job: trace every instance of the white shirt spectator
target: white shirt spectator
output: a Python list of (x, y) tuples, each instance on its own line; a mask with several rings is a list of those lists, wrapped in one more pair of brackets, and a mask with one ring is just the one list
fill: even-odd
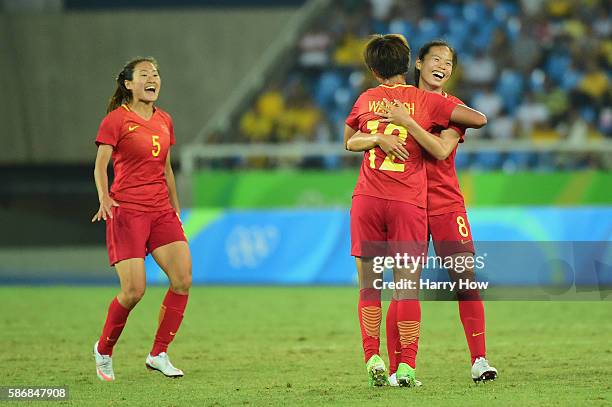
[(524, 101), (519, 107), (516, 115), (522, 131), (527, 134), (530, 134), (533, 128), (535, 123), (543, 123), (547, 121), (549, 117), (549, 112), (547, 107), (542, 103), (537, 102), (533, 99), (532, 95), (528, 95)]
[(375, 19), (384, 21), (388, 18), (392, 8), (394, 7), (395, 0), (369, 0), (372, 8), (372, 14)]
[(475, 109), (485, 114), (490, 121), (491, 121), (498, 116), (503, 106), (502, 99), (498, 94), (494, 93), (489, 89), (487, 89), (482, 93), (480, 93), (475, 96), (472, 102)]
[(463, 74), (466, 81), (478, 85), (483, 85), (490, 84), (494, 81), (496, 73), (496, 65), (494, 60), (488, 55), (482, 54), (466, 59), (464, 66), (469, 68), (464, 70)]
[(609, 16), (609, 11), (603, 11), (607, 13), (604, 15), (599, 15), (597, 19), (593, 24), (593, 30), (599, 37), (605, 38), (609, 37), (612, 33), (612, 21)]
[(578, 114), (576, 119), (571, 123), (568, 130), (567, 139), (568, 143), (576, 145), (583, 145), (588, 139), (588, 134), (589, 130), (588, 125)]
[(514, 118), (506, 114), (503, 114), (493, 120), (491, 120), (485, 128), (492, 139), (503, 141), (509, 140), (515, 137), (515, 125), (516, 123)]
[(542, 9), (544, 5), (545, 1), (546, 0), (521, 0), (521, 8), (524, 13), (529, 16), (534, 16), (538, 14)]
[(322, 32), (308, 32), (300, 40), (299, 45), (301, 52), (299, 59), (302, 66), (307, 67), (323, 67), (327, 65), (329, 58), (328, 49), (331, 43), (331, 39), (329, 33), (321, 31)]

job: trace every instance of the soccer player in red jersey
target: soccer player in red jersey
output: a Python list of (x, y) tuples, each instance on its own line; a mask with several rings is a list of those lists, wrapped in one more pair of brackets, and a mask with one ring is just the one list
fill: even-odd
[[(169, 278), (170, 286), (161, 306), (158, 328), (152, 348), (145, 362), (149, 369), (157, 370), (169, 377), (181, 377), (184, 373), (172, 365), (166, 351), (181, 325), (191, 283), (191, 256), (179, 217), (180, 209), (170, 157), (170, 150), (175, 141), (172, 119), (169, 114), (155, 106), (160, 90), (161, 82), (157, 62), (151, 58), (138, 58), (127, 63), (117, 77), (117, 88), (109, 103), (106, 117), (102, 120), (96, 139), (98, 146), (94, 174), (100, 205), (91, 222), (106, 220), (106, 238), (110, 264), (114, 266), (120, 281), (120, 292), (111, 302), (101, 336), (94, 346), (97, 376), (104, 381), (111, 381), (115, 378), (112, 366), (112, 352), (131, 311), (144, 295), (146, 282), (144, 259), (149, 252)], [(115, 177), (109, 193), (108, 187), (107, 166), (112, 157)]]
[[(451, 125), (448, 129), (437, 128), (434, 137), (420, 133), (414, 133), (414, 139), (428, 152), (424, 155), (427, 178), (427, 215), (428, 229), (437, 255), (443, 258), (452, 257), (453, 263), (461, 266), (447, 271), (453, 281), (474, 281), (474, 246), (463, 197), (459, 184), (455, 168), (455, 157), (458, 145), (464, 141), (465, 127)], [(472, 365), (471, 374), (474, 381), (494, 380), (497, 376), (497, 370), (486, 360), (484, 304), (477, 289), (457, 290), (460, 319), (462, 323), (470, 352)], [(456, 103), (463, 104), (460, 99), (443, 91), (444, 84), (448, 81), (457, 62), (456, 52), (445, 42), (437, 40), (425, 44), (420, 50), (415, 69), (415, 76), (417, 84), (420, 89), (439, 94)], [(390, 360), (390, 372), (394, 373), (399, 362), (395, 356), (401, 348), (400, 335), (393, 322), (397, 304), (393, 300), (388, 314), (387, 331), (388, 348)], [(411, 113), (396, 102), (390, 114), (385, 115), (395, 123), (403, 123)]]
[[(399, 35), (375, 35), (367, 44), (364, 55), (366, 65), (380, 83), (378, 87), (370, 89), (360, 95), (347, 119), (344, 133), (345, 147), (352, 151), (366, 151), (353, 195), (351, 211), (351, 255), (355, 256), (360, 288), (358, 311), (367, 371), (371, 387), (387, 384), (387, 369), (379, 355), (380, 324), (382, 317), (380, 291), (376, 284), (380, 277), (375, 271), (375, 263), (380, 255), (399, 253), (402, 249), (408, 256), (423, 256), (427, 243), (427, 193), (425, 166), (421, 147), (408, 133), (421, 132), (426, 133), (436, 127), (447, 128), (450, 121), (477, 128), (486, 124), (486, 117), (479, 112), (460, 105), (442, 96), (407, 85), (405, 79), (410, 60), (410, 49), (404, 37)], [(420, 332), (420, 307), (415, 290), (409, 286), (404, 289), (395, 288), (394, 295), (397, 303), (395, 324), (399, 332), (401, 347), (397, 377), (399, 383), (404, 386), (415, 386), (415, 363)], [(397, 100), (410, 111), (413, 121), (405, 126), (390, 123), (381, 114), (387, 111), (383, 99)], [(417, 282), (420, 275), (420, 261), (394, 266), (394, 279), (396, 283)], [(377, 243), (391, 243), (381, 252)], [(352, 137), (359, 132), (360, 137)]]

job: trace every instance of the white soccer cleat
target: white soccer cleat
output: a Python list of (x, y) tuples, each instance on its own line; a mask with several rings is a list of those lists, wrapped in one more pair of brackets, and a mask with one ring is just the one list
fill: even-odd
[(166, 352), (163, 352), (156, 356), (148, 355), (145, 362), (148, 369), (155, 370), (159, 371), (167, 377), (174, 378), (178, 378), (183, 376), (184, 374), (182, 370), (176, 368), (172, 365)]
[[(389, 375), (389, 385), (392, 387), (399, 387), (399, 384), (397, 380), (396, 375), (394, 372), (390, 377)], [(415, 387), (419, 387), (423, 385), (422, 384), (419, 380), (415, 380)]]
[(96, 372), (99, 379), (107, 382), (114, 381), (115, 379), (114, 373), (112, 365), (112, 357), (108, 355), (101, 355), (98, 351), (98, 340), (94, 345), (93, 352), (96, 364)]
[(487, 381), (496, 379), (498, 374), (497, 369), (489, 365), (489, 362), (483, 357), (478, 357), (475, 361), (471, 369), (471, 373), (473, 381), (476, 382)]

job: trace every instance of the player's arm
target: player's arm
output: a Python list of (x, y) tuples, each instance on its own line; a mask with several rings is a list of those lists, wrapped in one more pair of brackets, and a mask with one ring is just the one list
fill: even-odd
[[(392, 122), (407, 128), (414, 126), (415, 122), (408, 110), (400, 101), (396, 100), (392, 103), (385, 99), (384, 99), (386, 111), (376, 113), (384, 118), (380, 122)], [(476, 110), (463, 105), (456, 105), (451, 114), (450, 121), (471, 128), (480, 128), (487, 124), (487, 119), (484, 114)]]
[(170, 151), (168, 151), (165, 167), (165, 172), (166, 182), (168, 187), (170, 203), (174, 209), (178, 216), (180, 216), (180, 206), (177, 192), (175, 179), (171, 163)]
[(100, 144), (98, 147), (95, 163), (94, 172), (94, 177), (100, 205), (99, 209), (92, 219), (92, 222), (103, 220), (107, 220), (107, 218), (112, 218), (112, 207), (120, 205), (110, 197), (108, 186), (108, 178), (107, 169), (112, 155), (113, 149), (112, 145)]
[(344, 141), (345, 149), (349, 151), (357, 152), (366, 151), (377, 146), (374, 135), (369, 134), (365, 134), (355, 130), (349, 126), (345, 124), (344, 133)]
[(410, 135), (429, 153), (435, 158), (439, 160), (444, 160), (450, 155), (457, 145), (460, 139), (459, 133), (453, 129), (445, 129), (438, 137), (426, 131), (415, 121), (411, 118), (405, 127)]
[(358, 132), (351, 127), (345, 124), (344, 129), (344, 145), (346, 150), (353, 151), (364, 151), (362, 150), (350, 150), (348, 146), (348, 143), (351, 138)]
[(385, 118), (380, 121), (387, 122), (391, 122), (405, 127), (410, 135), (428, 152), (434, 157), (439, 160), (444, 160), (449, 156), (459, 142), (460, 136), (454, 129), (447, 129), (438, 137), (428, 132), (419, 125), (412, 117), (400, 101), (396, 100), (392, 103), (385, 99), (383, 99), (386, 105), (386, 111), (379, 114)]
[(475, 128), (481, 128), (487, 124), (487, 117), (482, 113), (476, 110), (463, 105), (458, 104), (453, 111), (451, 115), (450, 121), (455, 123), (460, 124), (466, 127)]
[[(392, 135), (386, 135), (379, 133), (372, 134), (359, 131), (356, 132), (348, 126), (347, 126), (353, 133), (346, 141), (345, 146), (347, 150), (355, 152), (367, 151), (378, 146), (387, 154), (392, 154), (403, 161), (409, 158), (409, 152), (404, 148), (405, 143), (398, 136)], [(347, 131), (345, 127), (345, 136), (346, 138)]]

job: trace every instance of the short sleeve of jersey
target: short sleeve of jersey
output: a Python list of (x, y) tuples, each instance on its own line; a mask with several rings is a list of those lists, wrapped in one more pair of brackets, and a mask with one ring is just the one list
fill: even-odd
[(454, 123), (450, 123), (449, 127), (447, 128), (450, 129), (454, 130), (458, 133), (459, 137), (459, 143), (463, 143), (466, 130), (466, 127), (464, 127), (460, 125)]
[(360, 125), (359, 120), (359, 115), (362, 102), (364, 99), (364, 94), (362, 94), (357, 100), (354, 105), (345, 122), (345, 124), (355, 130), (359, 130)]
[[(464, 138), (467, 127), (454, 123), (450, 123), (448, 128), (451, 129), (455, 130), (459, 135), (459, 143), (463, 143), (464, 142)], [(459, 105), (465, 105), (463, 101), (458, 98), (454, 96), (449, 96), (450, 100), (457, 103)]]
[(427, 107), (432, 123), (433, 123), (444, 128), (448, 128), (452, 112), (458, 104), (450, 100), (441, 95), (433, 93), (427, 93)]
[(119, 140), (121, 130), (122, 120), (122, 116), (116, 114), (112, 114), (115, 112), (110, 112), (102, 121), (99, 128), (95, 141), (96, 145), (105, 144), (110, 145), (116, 147)]
[(175, 143), (175, 136), (174, 132), (173, 123), (172, 119), (170, 115), (168, 115), (168, 126), (170, 137), (170, 145), (174, 145)]
[(174, 145), (175, 143), (175, 137), (173, 125), (173, 121), (171, 115), (165, 111), (160, 110), (159, 111), (167, 127), (169, 133), (170, 141), (170, 145)]

